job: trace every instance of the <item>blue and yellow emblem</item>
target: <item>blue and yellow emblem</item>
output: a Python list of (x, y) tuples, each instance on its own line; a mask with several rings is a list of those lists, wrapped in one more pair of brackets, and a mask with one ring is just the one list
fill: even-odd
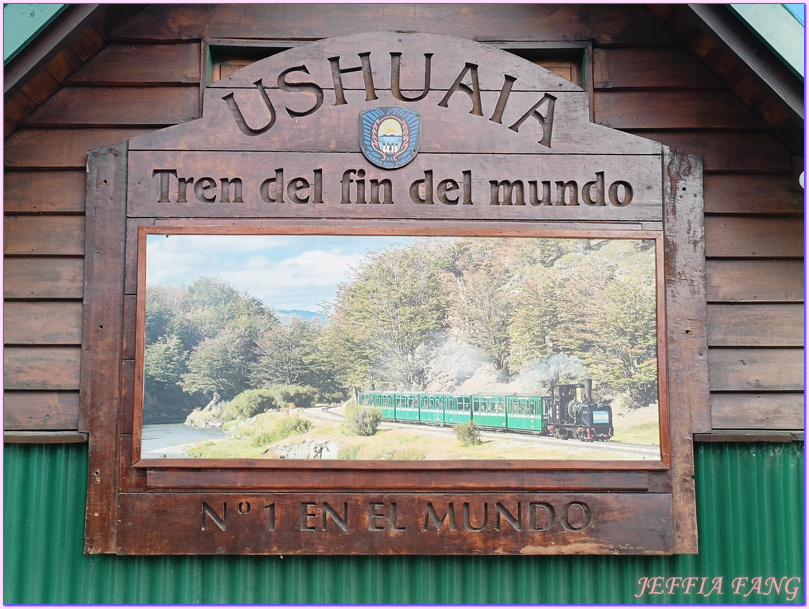
[(359, 137), (361, 150), (366, 158), (376, 166), (386, 169), (397, 169), (409, 163), (417, 154), (420, 149), (422, 117), (421, 113), (398, 107), (387, 106), (362, 111), (359, 116)]

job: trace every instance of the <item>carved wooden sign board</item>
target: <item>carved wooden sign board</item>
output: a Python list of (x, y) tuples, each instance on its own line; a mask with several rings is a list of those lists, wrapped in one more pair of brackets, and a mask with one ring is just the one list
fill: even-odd
[[(707, 380), (701, 159), (590, 122), (588, 92), (523, 58), (471, 41), (435, 35), (380, 32), (319, 41), (291, 49), (241, 69), (204, 90), (203, 117), (91, 153), (88, 166), (86, 295), (82, 371), (82, 412), (90, 440), (86, 549), (90, 553), (149, 554), (667, 554), (697, 552), (692, 433), (707, 431)], [(588, 294), (596, 275), (633, 280), (635, 252), (648, 252), (645, 291), (651, 295), (652, 353), (644, 362), (654, 388), (655, 436), (645, 444), (621, 434), (623, 383), (609, 380), (595, 351), (575, 353), (572, 347), (550, 349), (557, 357), (580, 358), (579, 377), (545, 379), (514, 391), (518, 357), (489, 368), (499, 384), (472, 386), (481, 375), (446, 380), (429, 361), (405, 383), (405, 359), (367, 355), (360, 380), (344, 381), (342, 396), (290, 411), (298, 397), (230, 424), (246, 426), (284, 419), (305, 420), (304, 439), (292, 435), (261, 452), (172, 454), (149, 443), (165, 431), (153, 409), (183, 387), (205, 407), (213, 391), (189, 389), (190, 358), (174, 382), (152, 380), (154, 344), (169, 344), (155, 328), (151, 297), (164, 279), (185, 295), (196, 277), (183, 274), (190, 258), (209, 256), (216, 247), (233, 255), (261, 235), (298, 246), (299, 274), (282, 274), (292, 257), (250, 274), (265, 254), (255, 255), (221, 280), (247, 276), (253, 304), (266, 299), (296, 277), (311, 278), (340, 258), (346, 240), (372, 251), (353, 258), (349, 279), (336, 278), (334, 314), (319, 329), (341, 345), (349, 344), (337, 328), (360, 307), (338, 308), (361, 293), (351, 287), (374, 262), (385, 268), (376, 285), (393, 285), (392, 260), (435, 260), (407, 277), (439, 282), (446, 311), (431, 331), (461, 355), (485, 350), (482, 339), (457, 347), (476, 322), (456, 309), (485, 291), (481, 271), (487, 265), (504, 278), (495, 312), (510, 311), (511, 341), (523, 340), (522, 362), (533, 361), (552, 339), (524, 343), (554, 300), (554, 318), (599, 307), (573, 303), (572, 294)], [(380, 407), (382, 420), (366, 446), (341, 425), (361, 400)], [(568, 290), (533, 302), (527, 299), (528, 282), (552, 272)], [(484, 442), (462, 454), (452, 422), (474, 420)], [(278, 452), (320, 441), (317, 457)], [(395, 300), (390, 286), (365, 301), (368, 307)], [(204, 448), (235, 440), (232, 429), (215, 441), (184, 441)], [(587, 278), (572, 271), (585, 258), (597, 261)], [(550, 242), (558, 253), (554, 264), (537, 262)], [(349, 348), (341, 364), (344, 379), (355, 354)], [(182, 345), (187, 359), (200, 349), (199, 343)], [(568, 328), (562, 324), (553, 336), (564, 344)], [(380, 312), (373, 317), (380, 336), (386, 321)], [(398, 449), (426, 438), (426, 449)], [(444, 262), (448, 251), (458, 254), (455, 268)], [(595, 306), (608, 292), (591, 292)], [(597, 432), (599, 416), (610, 429)]]

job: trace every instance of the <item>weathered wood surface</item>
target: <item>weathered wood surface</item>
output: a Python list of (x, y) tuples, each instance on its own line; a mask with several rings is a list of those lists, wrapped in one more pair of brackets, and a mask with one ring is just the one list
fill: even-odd
[(728, 85), (711, 70), (682, 47), (647, 48), (594, 48), (593, 53), (593, 84), (595, 89), (724, 89)]
[(383, 24), (391, 30), (409, 32), (429, 32), (439, 34), (473, 32), (476, 40), (552, 41), (593, 40), (602, 45), (613, 43), (641, 43), (662, 44), (675, 41), (674, 35), (643, 9), (591, 4), (585, 7), (548, 5), (486, 5), (463, 7), (440, 5), (371, 4), (366, 5), (247, 5), (149, 6), (134, 20), (114, 31), (113, 39), (129, 41), (164, 40), (183, 40), (200, 38), (293, 39), (307, 40), (356, 34), (359, 24), (365, 24), (362, 29), (373, 29), (367, 24)]
[(231, 553), (254, 554), (423, 554), (596, 554), (670, 553), (674, 544), (670, 530), (663, 532), (655, 521), (635, 518), (637, 513), (671, 514), (671, 497), (666, 494), (609, 494), (565, 493), (544, 495), (540, 493), (434, 494), (408, 494), (296, 493), (279, 495), (250, 493), (234, 494), (194, 493), (177, 494), (127, 493), (120, 497), (119, 553), (129, 554), (214, 554)]
[(706, 292), (703, 213), (703, 159), (682, 151), (667, 149), (664, 166), (664, 203), (665, 242), (664, 279), (666, 292), (666, 316), (665, 349), (668, 365), (660, 379), (669, 388), (660, 404), (661, 418), (669, 417), (669, 434), (671, 445), (672, 502), (675, 530), (675, 552), (695, 554), (698, 550), (692, 437), (694, 433), (707, 432), (711, 429), (709, 398)]
[[(550, 155), (541, 157), (513, 154), (501, 158), (476, 155), (432, 155), (425, 151), (394, 174), (370, 166), (360, 154), (254, 153), (248, 157), (241, 152), (191, 153), (133, 151), (130, 162), (128, 215), (147, 217), (350, 217), (373, 218), (397, 217), (471, 219), (513, 219), (539, 221), (578, 220), (624, 222), (659, 222), (662, 218), (660, 198), (662, 188), (659, 156), (595, 156)], [(599, 173), (601, 181), (601, 204), (586, 205), (585, 196), (595, 203)], [(355, 182), (362, 181), (365, 193), (360, 196)], [(441, 193), (441, 183), (446, 188), (450, 179), (452, 191)], [(238, 181), (242, 188), (240, 202), (234, 182)], [(380, 187), (375, 198), (372, 191), (374, 179)], [(187, 187), (189, 177), (197, 181)], [(184, 178), (182, 189), (177, 178)]]
[(4, 396), (4, 430), (29, 430), (33, 431), (74, 430), (78, 429), (78, 414), (79, 396), (78, 391), (5, 391)]
[(714, 393), (711, 397), (712, 420), (714, 429), (741, 429), (804, 430), (804, 393), (730, 393), (726, 394)]
[(5, 258), (4, 263), (4, 298), (9, 299), (81, 299), (84, 293), (83, 282), (84, 262), (82, 258)]
[[(560, 460), (546, 467), (528, 461), (512, 464), (507, 468), (497, 461), (477, 461), (474, 467), (455, 461), (390, 462), (385, 464), (385, 489), (400, 491), (452, 491), (462, 485), (468, 490), (478, 492), (493, 488), (519, 488), (527, 492), (557, 492), (567, 489), (596, 492), (669, 492), (671, 488), (669, 473), (662, 464), (651, 464), (652, 469), (637, 472), (637, 463), (625, 462), (576, 464), (570, 460)], [(343, 487), (372, 489), (379, 486), (380, 463), (371, 461), (293, 460), (231, 459), (225, 469), (217, 459), (194, 459), (193, 468), (185, 467), (190, 463), (185, 459), (152, 459), (144, 462), (149, 488), (183, 490), (205, 489), (223, 491), (237, 487), (244, 490), (298, 491), (335, 489), (335, 476), (339, 476)]]
[(74, 85), (116, 85), (114, 84), (153, 86), (157, 84), (200, 84), (200, 42), (190, 41), (186, 43), (175, 43), (166, 45), (144, 44), (123, 44), (111, 43), (101, 50), (91, 61), (72, 73), (67, 82)]
[(79, 389), (81, 349), (77, 347), (4, 347), (4, 390), (74, 390)]
[(4, 308), (4, 341), (6, 345), (81, 345), (81, 328), (82, 306), (81, 302), (6, 302)]
[(134, 402), (135, 384), (135, 363), (134, 359), (125, 359), (122, 361), (121, 382), (121, 403), (119, 419), (120, 423), (120, 434), (133, 434), (133, 425), (135, 414)]
[(6, 171), (4, 177), (4, 213), (84, 213), (86, 190), (86, 173), (77, 169), (67, 171)]
[(121, 142), (141, 134), (151, 131), (155, 128), (131, 128), (94, 129), (90, 128), (51, 128), (45, 129), (21, 128), (5, 141), (4, 167), (9, 168), (73, 168), (85, 170), (88, 152), (92, 149)]
[(762, 391), (802, 391), (804, 387), (804, 349), (774, 349), (770, 348), (754, 349), (735, 348), (731, 349), (722, 349), (714, 348), (709, 351), (709, 356), (711, 387), (712, 391), (735, 391), (756, 393)]
[[(544, 133), (538, 122), (532, 119), (519, 123), (531, 107), (545, 98), (545, 92), (512, 92), (501, 119), (492, 121), (500, 94), (495, 91), (481, 91), (478, 113), (471, 113), (476, 107), (465, 94), (454, 93), (444, 107), (440, 105), (447, 92), (431, 90), (422, 101), (408, 104), (411, 109), (422, 113), (424, 127), (421, 151), (426, 152), (449, 153), (511, 154), (524, 153), (594, 154), (659, 154), (659, 146), (654, 142), (609, 130), (597, 124), (588, 123), (587, 93), (555, 93), (555, 108), (549, 145), (541, 144)], [(166, 132), (151, 133), (132, 141), (132, 150), (245, 150), (249, 151), (356, 152), (358, 148), (357, 135), (358, 112), (368, 108), (365, 91), (345, 90), (346, 105), (334, 106), (334, 95), (326, 90), (323, 102), (311, 115), (291, 118), (285, 109), (302, 112), (314, 109), (317, 104), (298, 93), (264, 92), (279, 106), (274, 123), (257, 89), (248, 89), (206, 90), (202, 124), (190, 123), (176, 127), (177, 133), (169, 137)], [(225, 99), (232, 93), (247, 128), (265, 131), (246, 138)], [(375, 106), (402, 105), (389, 91), (380, 89), (376, 93)], [(464, 135), (451, 147), (447, 136), (451, 125), (462, 128)], [(315, 126), (315, 117), (330, 124), (327, 138)], [(219, 133), (216, 141), (200, 135), (213, 128)], [(547, 101), (539, 108), (544, 112), (547, 108)]]
[[(792, 157), (788, 148), (771, 134), (763, 131), (749, 131), (741, 130), (708, 132), (696, 129), (686, 130), (654, 130), (639, 129), (630, 131), (635, 134), (677, 149), (687, 150), (704, 158), (705, 172), (791, 173), (792, 169)], [(666, 113), (667, 108), (661, 107), (660, 112)]]
[(804, 347), (803, 329), (805, 309), (802, 304), (776, 304), (758, 305), (738, 304), (722, 305), (717, 304), (708, 306), (708, 344), (712, 347)]
[(8, 216), (4, 218), (5, 237), (4, 242), (4, 255), (59, 255), (63, 256), (80, 255), (84, 254), (84, 216), (57, 215), (27, 216)]
[(708, 216), (705, 220), (706, 246), (706, 257), (729, 258), (752, 258), (757, 257), (766, 258), (785, 257), (802, 258), (804, 249), (804, 232), (802, 223), (792, 218), (770, 217), (752, 217)]
[(711, 214), (796, 214), (801, 215), (803, 211), (803, 193), (797, 181), (784, 174), (769, 175), (765, 174), (713, 174), (705, 176), (705, 212)]
[(66, 123), (78, 125), (116, 126), (130, 124), (138, 126), (153, 124), (154, 128), (195, 119), (199, 116), (199, 88), (192, 86), (119, 87), (64, 87), (28, 117), (25, 124), (38, 127), (58, 126)]
[(26, 97), (32, 101), (35, 106), (41, 104), (52, 95), (58, 91), (60, 84), (51, 74), (46, 71), (41, 71), (28, 81), (22, 88), (21, 93)]
[(80, 405), (80, 430), (89, 432), (87, 511), (85, 525), (85, 551), (92, 553), (114, 552), (116, 547), (115, 537), (117, 493), (119, 412), (121, 397), (121, 365), (123, 344), (125, 231), (126, 145), (94, 151), (88, 161), (87, 240), (85, 259), (85, 283), (86, 295), (83, 321), (82, 366)]
[(762, 260), (706, 260), (708, 283), (708, 301), (716, 303), (721, 302), (800, 303), (804, 302), (804, 261), (796, 259)]
[[(371, 91), (369, 101), (373, 100), (373, 91), (391, 90), (396, 82), (402, 91), (421, 92), (426, 86), (433, 91), (448, 91), (464, 71), (464, 80), (470, 87), (466, 94), (470, 97), (473, 89), (500, 92), (503, 86), (503, 73), (515, 78), (510, 87), (512, 91), (543, 91), (557, 93), (582, 91), (579, 85), (546, 70), (538, 70), (536, 64), (511, 53), (452, 34), (411, 33), (404, 37), (393, 29), (325, 39), (309, 43), (263, 59), (225, 77), (210, 85), (212, 95), (232, 89), (254, 89), (256, 79), (262, 78), (266, 89), (278, 93), (282, 83), (315, 83), (339, 104), (340, 97), (333, 92), (338, 87), (349, 90)], [(368, 72), (352, 70), (362, 65), (367, 67)], [(392, 53), (400, 56), (395, 63)], [(339, 77), (334, 73), (335, 68), (341, 71)]]
[[(616, 129), (659, 129), (666, 128), (689, 129), (729, 129), (733, 128), (762, 129), (766, 127), (764, 121), (728, 91), (603, 91), (595, 93), (594, 106), (594, 115), (597, 123)], [(659, 112), (661, 107), (666, 108), (666, 113)]]

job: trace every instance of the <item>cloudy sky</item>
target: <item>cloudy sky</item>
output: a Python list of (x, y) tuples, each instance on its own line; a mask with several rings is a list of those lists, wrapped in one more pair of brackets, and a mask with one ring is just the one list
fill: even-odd
[(147, 239), (147, 285), (165, 284), (174, 286), (189, 285), (201, 276), (218, 277), (241, 291), (246, 291), (277, 310), (299, 309), (319, 312), (321, 303), (334, 297), (337, 283), (345, 280), (349, 268), (358, 264), (362, 257), (370, 251), (413, 241), (414, 237), (279, 235), (254, 236), (250, 235), (149, 235)]

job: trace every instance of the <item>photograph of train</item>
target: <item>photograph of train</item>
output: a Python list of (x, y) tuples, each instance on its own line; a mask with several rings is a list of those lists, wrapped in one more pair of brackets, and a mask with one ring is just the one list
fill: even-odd
[(541, 435), (550, 435), (562, 439), (574, 437), (582, 441), (605, 441), (611, 439), (614, 433), (611, 407), (607, 404), (592, 401), (592, 381), (588, 378), (582, 385), (570, 384), (551, 385), (551, 395), (545, 397), (521, 395), (467, 395), (381, 392), (364, 392), (359, 394), (359, 405), (381, 409), (383, 421), (431, 423), (447, 425), (476, 423), (479, 427), (486, 429), (535, 432)]
[(185, 457), (379, 460), (506, 459), (660, 459), (657, 336), (657, 254), (654, 240), (557, 238), (336, 235), (183, 235), (166, 232), (146, 237), (146, 297), (143, 305), (142, 398), (140, 406), (142, 458)]

